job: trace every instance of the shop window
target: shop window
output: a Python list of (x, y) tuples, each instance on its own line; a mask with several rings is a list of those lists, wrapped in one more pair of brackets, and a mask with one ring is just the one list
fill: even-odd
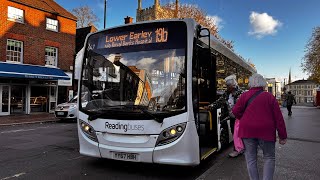
[(21, 114), (25, 113), (26, 107), (26, 86), (20, 85), (12, 85), (11, 88), (11, 99), (10, 108), (11, 114)]
[(45, 64), (51, 66), (57, 66), (57, 61), (58, 49), (54, 47), (45, 47)]
[(24, 14), (23, 10), (19, 9), (14, 7), (8, 6), (8, 20), (9, 20), (17, 22), (24, 23)]
[(53, 19), (49, 18), (46, 18), (46, 29), (58, 32), (58, 20)]
[(23, 61), (23, 42), (11, 39), (8, 39), (7, 42), (6, 60), (7, 61), (22, 63)]

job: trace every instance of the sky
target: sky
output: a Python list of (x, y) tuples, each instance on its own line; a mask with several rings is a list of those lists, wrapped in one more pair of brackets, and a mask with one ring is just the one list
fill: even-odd
[[(179, 0), (180, 4), (195, 4), (202, 8), (218, 27), (220, 36), (225, 39), (234, 41), (234, 51), (246, 59), (250, 59), (252, 63), (256, 65), (257, 72), (267, 78), (278, 78), (281, 82), (286, 78), (287, 83), (289, 71), (291, 68), (291, 74), (292, 80), (306, 79), (308, 75), (302, 71), (301, 65), (306, 48), (305, 48), (312, 34), (313, 28), (320, 25), (320, 0), (221, 0)], [(124, 24), (124, 17), (129, 16), (133, 17), (135, 22), (136, 10), (138, 6), (138, 0), (107, 0), (106, 28)], [(104, 0), (54, 0), (59, 4), (66, 9), (70, 11), (74, 8), (86, 5), (92, 8), (99, 19), (97, 25), (98, 29), (103, 29), (104, 23)], [(144, 8), (152, 6), (155, 0), (142, 0), (142, 7)], [(160, 0), (161, 5), (175, 0)]]

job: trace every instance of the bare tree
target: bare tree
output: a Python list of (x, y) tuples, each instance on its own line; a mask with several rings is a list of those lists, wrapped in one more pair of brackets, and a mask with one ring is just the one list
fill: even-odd
[(304, 72), (307, 72), (310, 76), (309, 78), (319, 83), (320, 83), (320, 26), (314, 28), (312, 35), (307, 44), (305, 48), (305, 51), (306, 53), (303, 58), (303, 62), (302, 62), (301, 66)]
[(182, 18), (191, 18), (203, 26), (209, 29), (212, 35), (213, 35), (217, 38), (228, 47), (233, 50), (234, 44), (233, 46), (234, 41), (224, 40), (218, 33), (218, 28), (216, 24), (214, 24), (211, 18), (209, 18), (208, 14), (203, 10), (196, 5), (190, 4), (179, 4), (178, 9), (177, 7), (178, 12), (176, 12), (176, 3), (168, 3), (164, 5), (162, 5), (160, 10), (159, 10), (157, 15), (158, 19)]
[(95, 24), (99, 20), (97, 16), (95, 15), (93, 11), (90, 7), (86, 5), (87, 6), (83, 6), (72, 9), (72, 13), (76, 16), (78, 20), (77, 21), (77, 26), (78, 28), (90, 26), (91, 24)]

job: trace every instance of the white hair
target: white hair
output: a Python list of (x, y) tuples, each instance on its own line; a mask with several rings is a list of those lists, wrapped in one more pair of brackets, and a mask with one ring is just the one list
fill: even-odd
[(238, 84), (237, 85), (236, 75), (232, 74), (234, 75), (231, 75), (225, 78), (225, 81), (227, 86), (237, 86)]
[(257, 87), (264, 87), (268, 84), (267, 83), (263, 76), (257, 73), (253, 74), (250, 78), (249, 76), (249, 86), (250, 88)]

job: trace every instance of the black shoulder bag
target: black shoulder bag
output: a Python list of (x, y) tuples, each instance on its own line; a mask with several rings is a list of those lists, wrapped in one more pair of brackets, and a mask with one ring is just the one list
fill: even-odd
[(263, 92), (263, 90), (260, 90), (258, 91), (250, 97), (250, 99), (246, 102), (244, 110), (245, 111), (248, 105), (251, 104), (251, 103), (257, 96)]

